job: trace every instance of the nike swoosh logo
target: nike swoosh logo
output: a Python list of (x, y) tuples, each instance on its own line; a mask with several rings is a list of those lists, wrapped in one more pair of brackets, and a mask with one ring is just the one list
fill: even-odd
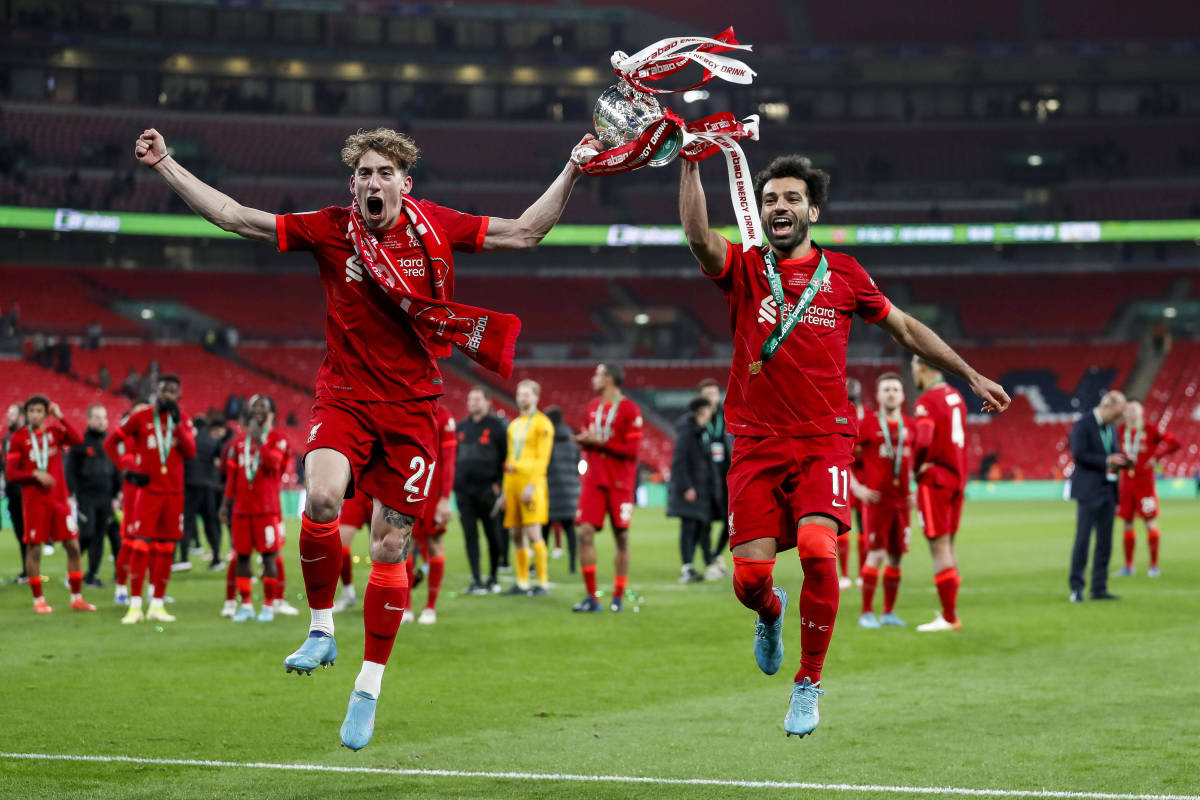
[(305, 563), (310, 563), (322, 560), (327, 557), (323, 556), (317, 558), (309, 559), (302, 556), (301, 561)]
[(846, 504), (835, 500), (832, 503), (834, 507), (839, 508), (846, 507)]
[(399, 611), (403, 612), (405, 609), (398, 607), (394, 607), (387, 603), (385, 603), (384, 610)]

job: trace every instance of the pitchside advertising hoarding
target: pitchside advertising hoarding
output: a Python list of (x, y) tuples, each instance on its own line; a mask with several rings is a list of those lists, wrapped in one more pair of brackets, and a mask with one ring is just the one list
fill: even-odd
[[(834, 246), (906, 246), (1074, 243), (1160, 241), (1200, 241), (1200, 220), (1141, 220), (1133, 221), (1101, 221), (879, 225), (812, 225), (812, 235), (815, 240)], [(119, 235), (143, 235), (188, 238), (226, 238), (234, 236), (193, 215), (100, 212), (83, 210), (0, 206), (0, 229)], [(546, 237), (542, 246), (628, 247), (633, 246), (684, 246), (686, 242), (681, 226), (603, 225), (557, 225)], [(732, 241), (738, 241), (737, 227), (731, 226), (716, 229)]]

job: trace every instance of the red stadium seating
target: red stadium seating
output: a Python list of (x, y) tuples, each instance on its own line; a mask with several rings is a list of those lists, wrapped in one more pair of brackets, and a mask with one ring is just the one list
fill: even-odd
[(1200, 341), (1175, 341), (1145, 401), (1146, 422), (1162, 425), (1183, 443), (1177, 452), (1162, 459), (1162, 474), (1171, 477), (1189, 477), (1200, 475)]
[(80, 270), (38, 266), (0, 266), (0, 278), (5, 306), (13, 300), (19, 301), (20, 310), (20, 326), (28, 332), (40, 331), (47, 334), (81, 334), (92, 321), (100, 322), (105, 335), (145, 335), (146, 329), (134, 321), (113, 313), (104, 307), (104, 292), (90, 285), (81, 278), (90, 273)]

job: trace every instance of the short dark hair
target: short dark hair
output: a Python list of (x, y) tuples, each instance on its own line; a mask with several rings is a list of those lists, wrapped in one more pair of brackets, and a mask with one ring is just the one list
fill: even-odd
[(691, 399), (688, 404), (688, 412), (695, 416), (700, 410), (707, 408), (711, 408), (711, 406), (707, 400), (700, 396), (696, 396)]
[(490, 400), (491, 394), (488, 388), (480, 384), (476, 384), (469, 387), (468, 393), (477, 392), (481, 393), (485, 398)]
[(158, 382), (159, 384), (171, 382), (181, 387), (181, 381), (177, 374), (171, 373), (167, 373), (160, 376)]
[(625, 373), (622, 367), (618, 364), (604, 362), (600, 365), (605, 368), (606, 372), (618, 388), (623, 388), (625, 377)]
[(23, 410), (27, 413), (31, 405), (42, 405), (48, 413), (50, 401), (46, 395), (36, 394), (29, 397), (25, 402), (23, 406)]
[(884, 380), (894, 380), (900, 382), (903, 386), (903, 380), (900, 374), (894, 371), (887, 371), (882, 373), (877, 377), (876, 382), (877, 388)]
[(753, 187), (757, 205), (761, 208), (763, 189), (766, 183), (772, 179), (789, 177), (803, 180), (807, 186), (808, 198), (810, 206), (821, 208), (827, 203), (830, 180), (830, 175), (823, 170), (814, 168), (808, 158), (797, 154), (778, 156), (763, 170), (754, 176)]
[(544, 413), (556, 428), (562, 426), (564, 417), (561, 407), (555, 405), (545, 408)]
[(715, 387), (719, 390), (721, 388), (721, 384), (714, 378), (705, 378), (699, 382), (697, 389), (702, 390), (709, 387)]
[(265, 401), (267, 403), (270, 413), (277, 413), (275, 401), (271, 396), (259, 393), (251, 396), (246, 404), (248, 408), (253, 405), (256, 401), (261, 400)]

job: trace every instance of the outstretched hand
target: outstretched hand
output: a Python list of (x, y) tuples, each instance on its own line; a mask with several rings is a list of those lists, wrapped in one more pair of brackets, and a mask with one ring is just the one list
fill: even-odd
[(163, 159), (168, 153), (164, 138), (156, 129), (145, 129), (135, 142), (135, 157), (141, 163), (149, 167), (153, 166)]
[(600, 141), (594, 134), (588, 133), (572, 150), (570, 156), (570, 161), (577, 167), (581, 167), (605, 149), (604, 145)]
[(971, 390), (984, 401), (982, 408), (983, 413), (1000, 413), (1006, 410), (1011, 403), (1011, 399), (1002, 387), (997, 383), (979, 375), (971, 384)]

